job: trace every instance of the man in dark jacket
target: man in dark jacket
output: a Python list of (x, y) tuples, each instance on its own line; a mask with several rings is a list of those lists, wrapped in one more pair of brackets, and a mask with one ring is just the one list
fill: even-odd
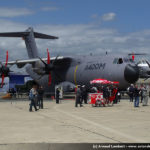
[(139, 95), (140, 90), (137, 85), (136, 85), (134, 89), (134, 95), (135, 99), (134, 103), (134, 107), (139, 107), (139, 97), (140, 93)]
[(105, 85), (102, 90), (103, 92), (103, 99), (104, 97), (103, 101), (104, 103), (103, 105), (104, 107), (107, 102), (108, 104), (109, 93), (108, 89)]
[(129, 88), (129, 92), (130, 102), (133, 102), (134, 91), (134, 87), (132, 83), (131, 86)]
[(59, 95), (60, 91), (58, 87), (56, 89), (56, 103), (59, 104)]
[(43, 109), (43, 98), (44, 90), (42, 86), (40, 86), (37, 91), (38, 92), (37, 99), (38, 97), (39, 110), (40, 108)]
[(81, 88), (81, 103), (83, 103), (83, 100), (86, 105), (87, 103), (87, 91), (85, 86), (84, 84)]
[(75, 107), (79, 107), (78, 106), (79, 103), (81, 108), (82, 107), (81, 98), (81, 87), (79, 85), (76, 92), (76, 96)]

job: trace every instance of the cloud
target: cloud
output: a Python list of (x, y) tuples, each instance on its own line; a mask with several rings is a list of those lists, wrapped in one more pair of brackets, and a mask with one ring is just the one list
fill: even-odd
[(110, 51), (112, 53), (126, 53), (126, 54), (130, 52), (144, 52), (149, 53), (150, 41), (150, 30), (143, 31), (124, 34), (119, 33), (119, 31), (113, 29), (97, 27), (98, 26), (87, 24), (80, 24), (76, 25), (58, 25), (52, 26), (54, 25), (37, 26), (36, 30), (41, 32), (58, 36), (60, 38), (57, 40), (51, 40), (53, 41), (47, 40), (38, 40), (37, 43), (40, 50), (40, 55), (44, 57), (45, 55), (46, 57), (46, 48), (50, 49), (52, 55), (62, 54), (63, 55), (77, 55), (81, 54), (84, 55), (88, 55), (92, 53), (96, 55), (100, 55), (106, 51)]
[(109, 13), (107, 13), (102, 16), (102, 20), (105, 21), (111, 21), (115, 19), (116, 15), (115, 13), (111, 12)]
[[(0, 57), (0, 61), (5, 61), (6, 55), (6, 50), (10, 51), (9, 52), (9, 60), (11, 60), (22, 59), (24, 54), (24, 58), (27, 58), (27, 54), (25, 50), (25, 46), (24, 41), (20, 38), (10, 38), (0, 37), (0, 53), (1, 53)], [(0, 32), (6, 32), (21, 31), (25, 31), (26, 28), (27, 30), (28, 25), (17, 23), (3, 19), (0, 19), (1, 29), (0, 27)]]
[(42, 7), (41, 10), (44, 11), (56, 11), (60, 9), (57, 7)]
[[(122, 34), (117, 30), (109, 28), (104, 28), (98, 27), (93, 24), (74, 24), (70, 25), (39, 25), (33, 27), (35, 31), (60, 37), (58, 40), (52, 40), (36, 39), (37, 46), (39, 50), (40, 57), (47, 57), (46, 49), (49, 48), (51, 56), (56, 56), (57, 54), (65, 56), (68, 55), (72, 56), (77, 55), (88, 55), (91, 53), (98, 55), (104, 54), (107, 51), (114, 53), (124, 53), (126, 54), (130, 52), (142, 52), (149, 53), (150, 41), (150, 30), (146, 30), (124, 34)], [(26, 59), (28, 58), (26, 47), (24, 41), (20, 38), (8, 38), (0, 37), (0, 61), (5, 61), (6, 55), (6, 50), (10, 51), (9, 52), (9, 60)], [(29, 26), (29, 25), (17, 23), (5, 20), (0, 20), (1, 27), (0, 32), (4, 32), (25, 31)]]
[(26, 8), (6, 8), (0, 7), (0, 17), (9, 17), (9, 18), (13, 17), (24, 16), (33, 14), (34, 12)]
[(102, 14), (104, 15), (93, 14), (89, 17), (92, 18), (94, 22), (92, 23), (99, 25), (104, 22), (111, 21), (113, 21), (115, 19), (116, 15), (115, 13), (111, 12), (110, 13)]

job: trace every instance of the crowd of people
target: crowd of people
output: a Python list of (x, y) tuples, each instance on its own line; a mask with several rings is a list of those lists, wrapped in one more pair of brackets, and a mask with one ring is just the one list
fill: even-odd
[(103, 85), (105, 86), (100, 86), (96, 88), (96, 87), (93, 87), (97, 89), (94, 91), (98, 93), (103, 93), (103, 100), (105, 104), (108, 104), (110, 99), (112, 98), (113, 103), (116, 104), (119, 102), (120, 102), (121, 96), (120, 91), (118, 89), (118, 85)]
[(130, 98), (130, 102), (133, 102), (134, 100), (134, 107), (139, 107), (139, 105), (140, 101), (143, 105), (143, 106), (147, 106), (148, 104), (148, 96), (149, 94), (148, 89), (145, 85), (141, 85), (139, 88), (138, 85), (135, 85), (131, 84), (131, 85), (127, 90)]
[[(40, 110), (38, 109), (43, 109), (43, 100), (44, 90), (42, 86), (37, 86), (36, 84), (34, 85), (33, 85), (29, 93), (29, 97), (30, 103), (29, 111), (32, 112), (32, 107), (34, 107), (35, 111)], [(55, 96), (56, 100), (56, 104), (59, 104), (60, 100), (60, 90), (57, 86), (56, 91), (55, 95), (56, 94)], [(37, 108), (38, 107), (40, 108)]]
[[(90, 88), (90, 90), (86, 91), (88, 90), (84, 87), (86, 86), (80, 86), (80, 84), (77, 88), (76, 92), (76, 96), (75, 107), (79, 107), (78, 106), (79, 103), (81, 108), (84, 100), (85, 103), (87, 103), (88, 93), (103, 93), (103, 97), (104, 107), (106, 103), (107, 105), (111, 99), (112, 96), (113, 98), (113, 104), (118, 104), (116, 103), (120, 102), (121, 96), (121, 94), (117, 87), (118, 86), (100, 86), (98, 87), (94, 86)], [(149, 93), (148, 89), (145, 85), (141, 85), (141, 86), (131, 84), (131, 85), (128, 89), (128, 94), (130, 98), (130, 102), (134, 102), (134, 107), (139, 107), (139, 103), (141, 102), (143, 106), (147, 106), (148, 104), (148, 99)], [(114, 93), (114, 89), (116, 89), (116, 92)], [(113, 93), (114, 94), (114, 98), (113, 95)]]
[[(79, 103), (81, 108), (84, 101), (85, 105), (86, 103), (87, 105), (88, 93), (103, 93), (103, 104), (105, 107), (105, 104), (108, 104), (110, 99), (108, 98), (112, 97), (113, 93), (114, 94), (114, 98), (113, 103), (115, 104), (119, 102), (120, 102), (121, 95), (119, 91), (118, 90), (117, 86), (107, 86), (109, 85), (103, 86), (93, 86), (89, 89), (86, 88), (85, 85), (81, 86), (79, 84), (76, 90), (76, 95), (75, 108), (76, 106), (77, 108)], [(115, 90), (113, 89), (116, 89), (116, 92), (114, 93)]]
[[(109, 103), (111, 97), (113, 97), (113, 103), (115, 104), (119, 102), (120, 102), (121, 97), (121, 93), (118, 90), (117, 86), (100, 86), (98, 87), (94, 86), (89, 89), (86, 88), (84, 84), (83, 86), (78, 85), (77, 89), (76, 87), (76, 91), (75, 108), (76, 106), (77, 108), (79, 103), (80, 107), (83, 107), (83, 103), (88, 104), (87, 100), (88, 98), (88, 93), (103, 93), (103, 98), (104, 106)], [(142, 85), (140, 88), (136, 85), (131, 84), (131, 85), (128, 89), (128, 93), (130, 98), (130, 102), (134, 102), (134, 107), (139, 107), (139, 102), (140, 102), (144, 105), (142, 106), (147, 106), (148, 102), (148, 91), (146, 87), (147, 86)], [(33, 85), (33, 86), (29, 93), (30, 106), (29, 109), (30, 113), (32, 110), (32, 108), (33, 106), (36, 112), (38, 110), (37, 106), (40, 109), (43, 109), (43, 97), (44, 91), (42, 86)], [(60, 92), (59, 88), (56, 88), (56, 104), (59, 104), (59, 98)]]

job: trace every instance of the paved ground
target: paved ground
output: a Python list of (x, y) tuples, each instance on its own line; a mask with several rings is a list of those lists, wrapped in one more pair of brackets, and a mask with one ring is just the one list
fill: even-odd
[(91, 105), (87, 104), (82, 107), (74, 108), (74, 100), (66, 100), (61, 102), (61, 104), (56, 104), (55, 101), (48, 101), (44, 102), (44, 109), (37, 112), (29, 112), (29, 101), (15, 101), (11, 103), (10, 101), (0, 102), (0, 144), (21, 143), (84, 143), (115, 143), (130, 142), (132, 143), (137, 142), (146, 142), (150, 143), (150, 106), (143, 107), (140, 103), (140, 108), (134, 108), (132, 103), (126, 100), (122, 100), (120, 103), (115, 105), (111, 107), (91, 107)]

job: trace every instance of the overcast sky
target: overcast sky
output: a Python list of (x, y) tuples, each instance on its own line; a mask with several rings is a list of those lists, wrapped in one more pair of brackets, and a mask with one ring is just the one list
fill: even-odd
[[(48, 40), (44, 40), (40, 39), (36, 40), (39, 49), (39, 53), (41, 57), (46, 57), (46, 48), (49, 48), (50, 52), (52, 56), (59, 54), (59, 55), (90, 54), (90, 53), (97, 54), (105, 53), (107, 51), (114, 53), (145, 52), (149, 53), (150, 43), (150, 16), (149, 18), (150, 10), (149, 8), (150, 4), (150, 0), (11, 0), (0, 0), (0, 32), (4, 32), (23, 31), (32, 26), (36, 32), (40, 32), (60, 37), (59, 39), (54, 41)], [(5, 53), (7, 49), (9, 52), (9, 60), (24, 59), (28, 59), (27, 54), (24, 42), (21, 38), (8, 38), (0, 37), (0, 60), (5, 61)]]

